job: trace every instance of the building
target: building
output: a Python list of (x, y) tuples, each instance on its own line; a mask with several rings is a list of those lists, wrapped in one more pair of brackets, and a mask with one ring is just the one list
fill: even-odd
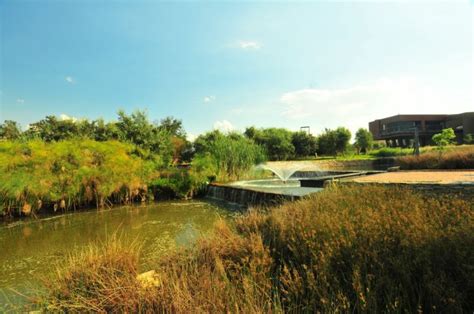
[(464, 136), (468, 134), (474, 134), (474, 112), (468, 112), (454, 115), (442, 114), (437, 114), (399, 115), (376, 120), (369, 123), (369, 129), (375, 140), (386, 140), (387, 146), (394, 147), (409, 147), (413, 146), (415, 131), (417, 128), (421, 146), (432, 145), (432, 136), (445, 128), (452, 128), (455, 132), (458, 143), (462, 143)]

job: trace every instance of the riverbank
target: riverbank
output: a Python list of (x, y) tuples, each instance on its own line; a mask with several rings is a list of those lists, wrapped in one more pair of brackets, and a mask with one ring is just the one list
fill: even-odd
[(173, 200), (150, 204), (139, 204), (135, 206), (122, 206), (100, 211), (93, 210), (66, 214), (43, 219), (33, 219), (11, 223), (7, 225), (0, 225), (0, 296), (0, 312), (22, 312), (23, 305), (32, 301), (24, 297), (41, 288), (41, 283), (49, 280), (59, 266), (67, 264), (68, 259), (74, 252), (83, 250), (91, 245), (106, 242), (114, 237), (120, 238), (125, 243), (140, 243), (140, 259), (136, 265), (138, 271), (147, 270), (159, 257), (180, 246), (191, 246), (198, 238), (211, 232), (214, 223), (219, 219), (232, 219), (235, 213), (220, 204), (200, 200), (194, 201)]
[(96, 248), (88, 255), (78, 255), (73, 264), (61, 267), (55, 280), (48, 286), (49, 292), (40, 299), (47, 310), (95, 310), (117, 312), (129, 311), (216, 312), (238, 311), (243, 312), (289, 312), (293, 311), (330, 312), (338, 311), (349, 312), (409, 311), (470, 312), (474, 307), (470, 296), (474, 290), (472, 272), (474, 242), (473, 203), (448, 196), (430, 197), (405, 189), (370, 186), (330, 188), (305, 200), (289, 203), (266, 212), (253, 211), (237, 221), (235, 229), (221, 222), (216, 226), (215, 235), (199, 240), (195, 248), (177, 252), (164, 259), (159, 259), (145, 276), (138, 276), (134, 261), (128, 258), (135, 250), (126, 246), (112, 252), (108, 246)]

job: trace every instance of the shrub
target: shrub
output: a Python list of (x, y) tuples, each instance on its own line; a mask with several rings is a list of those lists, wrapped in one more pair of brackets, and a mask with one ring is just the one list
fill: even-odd
[(384, 147), (377, 150), (374, 150), (369, 153), (371, 156), (378, 157), (389, 157), (402, 156), (409, 155), (413, 154), (413, 149), (409, 148), (396, 148)]
[[(143, 287), (138, 286), (133, 266), (131, 274), (101, 270), (100, 265), (107, 269), (119, 269), (122, 261), (109, 260), (101, 254), (94, 254), (90, 264), (77, 274), (77, 278), (88, 277), (89, 269), (100, 274), (99, 291), (95, 280), (71, 280), (70, 271), (60, 272), (43, 303), (52, 310), (72, 310), (77, 309), (121, 312), (125, 311), (190, 312), (444, 312), (469, 312), (473, 310), (474, 276), (472, 270), (474, 259), (474, 203), (450, 196), (427, 196), (405, 189), (364, 186), (360, 187), (333, 187), (305, 200), (286, 204), (266, 212), (252, 211), (236, 221), (235, 231), (222, 222), (216, 226), (215, 236), (200, 241), (195, 248), (177, 252), (162, 260), (157, 264), (153, 278), (154, 286), (143, 293)], [(120, 292), (115, 293), (119, 280), (126, 280)], [(81, 262), (75, 262), (70, 267), (77, 269)]]

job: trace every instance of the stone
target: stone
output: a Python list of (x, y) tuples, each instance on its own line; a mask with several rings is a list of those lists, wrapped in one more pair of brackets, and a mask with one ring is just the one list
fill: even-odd
[(156, 287), (160, 285), (160, 281), (157, 274), (155, 270), (150, 270), (150, 271), (139, 274), (138, 274), (136, 278), (143, 288), (151, 288)]

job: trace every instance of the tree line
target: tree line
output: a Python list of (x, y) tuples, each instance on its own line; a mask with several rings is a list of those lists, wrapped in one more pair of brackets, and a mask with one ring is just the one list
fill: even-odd
[(362, 128), (357, 131), (354, 145), (349, 144), (353, 134), (346, 128), (326, 129), (317, 136), (301, 131), (294, 132), (283, 128), (264, 128), (248, 127), (242, 134), (235, 132), (224, 134), (216, 130), (201, 135), (192, 143), (188, 140), (181, 120), (171, 117), (167, 117), (158, 122), (150, 122), (145, 111), (136, 111), (128, 115), (123, 111), (119, 111), (117, 121), (106, 122), (102, 119), (86, 120), (60, 119), (54, 116), (48, 116), (37, 122), (30, 124), (27, 130), (22, 131), (17, 122), (9, 120), (4, 121), (0, 126), (0, 138), (8, 140), (29, 139), (40, 139), (47, 142), (59, 141), (75, 138), (85, 138), (101, 142), (111, 140), (115, 140), (135, 144), (138, 149), (136, 153), (148, 158), (152, 154), (159, 155), (165, 165), (181, 162), (190, 162), (196, 154), (201, 155), (210, 151), (214, 142), (226, 138), (232, 141), (240, 141), (244, 138), (261, 147), (268, 160), (285, 160), (303, 158), (316, 155), (338, 155), (355, 148), (359, 152), (366, 152), (371, 149), (373, 142), (372, 134), (367, 130)]

